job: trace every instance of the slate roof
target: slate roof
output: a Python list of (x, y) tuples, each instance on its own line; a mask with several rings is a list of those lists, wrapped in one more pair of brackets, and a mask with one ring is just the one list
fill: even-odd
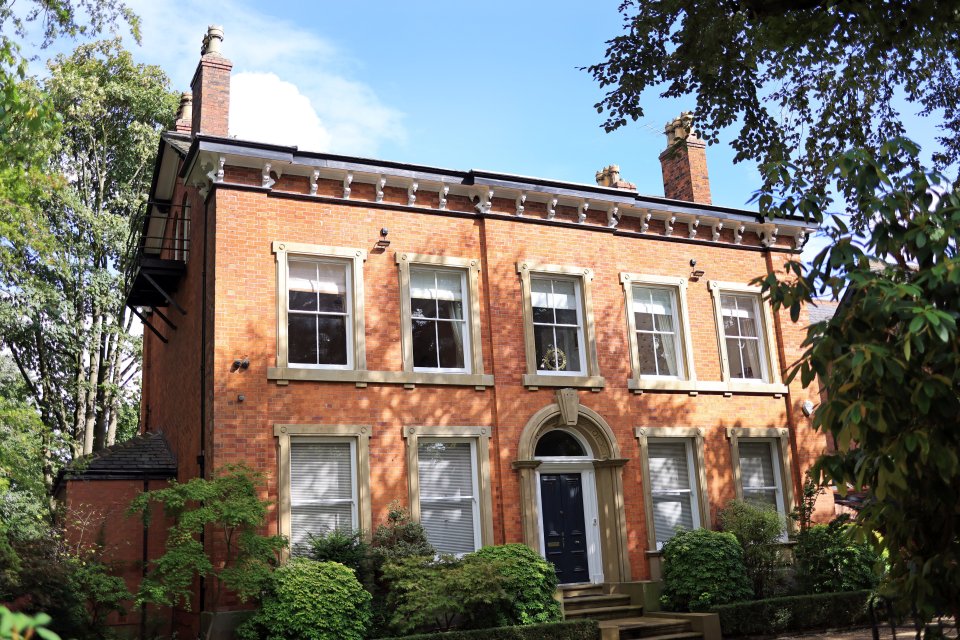
[(838, 301), (830, 301), (822, 300), (816, 302), (816, 306), (810, 304), (808, 307), (809, 320), (810, 324), (814, 324), (818, 322), (829, 320), (834, 316), (839, 305)]
[(142, 434), (127, 441), (113, 445), (95, 454), (78, 459), (65, 469), (60, 479), (75, 480), (166, 479), (176, 477), (177, 471), (177, 461), (162, 432), (155, 431)]
[(192, 141), (191, 135), (174, 131), (167, 131), (162, 134), (162, 137), (175, 149), (182, 155), (186, 156), (189, 151)]

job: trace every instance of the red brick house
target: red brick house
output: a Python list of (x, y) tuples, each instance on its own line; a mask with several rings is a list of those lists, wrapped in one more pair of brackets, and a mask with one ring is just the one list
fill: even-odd
[[(800, 250), (811, 230), (800, 220), (766, 221), (755, 212), (711, 205), (704, 145), (681, 117), (667, 126), (667, 146), (661, 155), (666, 197), (640, 195), (611, 165), (590, 185), (471, 170), (461, 171), (320, 153), (227, 137), (231, 63), (219, 54), (222, 31), (211, 29), (176, 131), (162, 135), (134, 282), (127, 304), (145, 317), (142, 429), (163, 432), (175, 456), (181, 482), (241, 460), (264, 473), (275, 508), (269, 526), (298, 544), (327, 527), (374, 528), (393, 499), (408, 506), (439, 550), (461, 554), (491, 543), (525, 542), (554, 562), (563, 583), (619, 584), (658, 578), (658, 549), (679, 527), (714, 527), (716, 510), (738, 495), (764, 500), (786, 514), (793, 506), (805, 470), (826, 445), (800, 409), (816, 394), (783, 382), (782, 372), (799, 354), (805, 327), (771, 310), (750, 281), (777, 270)], [(182, 612), (177, 624), (195, 629), (196, 620)]]

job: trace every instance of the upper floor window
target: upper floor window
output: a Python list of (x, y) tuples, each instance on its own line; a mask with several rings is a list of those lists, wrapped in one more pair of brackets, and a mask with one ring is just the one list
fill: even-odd
[(595, 330), (592, 309), (591, 286), (594, 274), (592, 270), (574, 266), (538, 264), (521, 260), (517, 265), (521, 283), (526, 371), (522, 378), (523, 384), (531, 389), (543, 386), (583, 387), (597, 389), (604, 387), (606, 383), (599, 371)]
[(426, 269), (417, 268), (410, 271), (411, 342), (415, 369), (454, 372), (467, 372), (470, 359), (470, 348), (469, 313), (465, 305), (466, 273), (462, 271)]
[(348, 262), (297, 258), (291, 257), (288, 262), (287, 288), (288, 292), (288, 361), (291, 365), (350, 368), (352, 364), (352, 303), (350, 294), (351, 268)]
[[(413, 372), (439, 380), (449, 374), (455, 376), (482, 376), (483, 372), (480, 325), (479, 277), (480, 267), (479, 260), (453, 257), (398, 253), (396, 259), (399, 269), (401, 292), (401, 342), (404, 372)], [(474, 383), (482, 381), (477, 377)]]
[(531, 277), (531, 302), (533, 321), (537, 370), (551, 374), (564, 375), (581, 375), (585, 374), (583, 326), (580, 286), (578, 280), (540, 277)]
[(771, 389), (779, 393), (787, 389), (781, 384), (772, 320), (768, 303), (762, 298), (760, 287), (731, 283), (711, 281), (709, 287), (713, 298), (723, 379), (732, 388)]
[(758, 297), (739, 294), (721, 294), (720, 298), (723, 334), (728, 360), (728, 370), (731, 378), (767, 380), (764, 361), (765, 357), (763, 343), (761, 339)]
[(363, 250), (281, 242), (273, 242), (278, 265), (278, 335), (277, 366), (281, 368), (344, 370), (366, 368), (363, 301), (362, 266), (366, 254)]

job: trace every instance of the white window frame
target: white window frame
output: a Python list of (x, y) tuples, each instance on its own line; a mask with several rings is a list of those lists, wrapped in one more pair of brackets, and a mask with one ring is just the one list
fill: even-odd
[[(620, 273), (620, 280), (624, 290), (626, 318), (632, 377), (628, 382), (628, 388), (636, 393), (645, 390), (693, 390), (696, 386), (696, 375), (687, 301), (687, 279), (681, 278), (632, 273)], [(644, 288), (658, 288), (672, 291), (674, 298), (674, 322), (678, 356), (678, 376), (655, 376), (641, 373), (640, 369), (637, 330), (633, 311), (635, 287)]]
[[(440, 374), (431, 376), (434, 382), (443, 376), (449, 375), (451, 380), (458, 376), (471, 376), (476, 384), (492, 382), (489, 376), (484, 376), (481, 335), (479, 283), (480, 261), (476, 259), (406, 253), (397, 253), (395, 257), (399, 270), (401, 305), (401, 347), (404, 372), (424, 374)], [(410, 270), (456, 271), (462, 274), (464, 322), (464, 369), (455, 369), (414, 367), (412, 336), (412, 324)], [(417, 377), (410, 379), (430, 383), (431, 379), (421, 380)]]
[[(461, 302), (463, 318), (459, 319), (447, 319), (436, 317), (422, 319), (435, 323), (445, 322), (450, 323), (459, 322), (462, 326), (464, 367), (457, 368), (445, 367), (413, 367), (413, 371), (418, 371), (442, 373), (470, 373), (471, 369), (470, 363), (472, 350), (470, 325), (471, 315), (469, 307), (469, 294), (466, 271), (460, 270), (418, 266), (411, 268), (411, 272), (419, 271), (433, 273), (436, 286), (437, 274), (444, 272), (457, 274), (460, 278), (461, 288), (461, 295), (465, 298)], [(414, 319), (411, 314), (410, 322), (412, 326)], [(436, 346), (439, 350), (439, 338)], [(411, 350), (413, 347), (411, 338)]]
[[(540, 361), (535, 362), (538, 375), (582, 376), (586, 374), (586, 363), (587, 357), (584, 333), (584, 317), (580, 279), (546, 274), (532, 274), (531, 279), (531, 306), (532, 302), (533, 284), (537, 280), (550, 282), (551, 298), (554, 291), (554, 282), (571, 282), (574, 286), (576, 319), (577, 319), (576, 329), (579, 357), (579, 365), (577, 369), (570, 369), (563, 371), (544, 369), (539, 368)], [(537, 322), (531, 314), (531, 321), (534, 328), (534, 337), (538, 326), (548, 326), (553, 329), (554, 343), (556, 343), (556, 327), (572, 328), (569, 324)], [(551, 307), (554, 311), (554, 319), (556, 319), (556, 309)]]
[(736, 499), (744, 500), (739, 447), (740, 441), (760, 442), (769, 443), (774, 474), (778, 484), (777, 499), (777, 511), (786, 521), (786, 530), (783, 537), (784, 541), (794, 527), (794, 522), (788, 517), (795, 507), (792, 473), (793, 465), (789, 434), (789, 430), (785, 428), (745, 428), (729, 427), (726, 434), (730, 442)]
[[(417, 452), (418, 458), (418, 481), (419, 479), (419, 447), (424, 444), (434, 443), (455, 444), (468, 444), (470, 448), (470, 461), (471, 495), (469, 499), (474, 523), (474, 551), (480, 549), (482, 545), (480, 502), (480, 492), (477, 459), (477, 448), (475, 439), (448, 438), (438, 438), (432, 437), (419, 439)], [(462, 498), (457, 499), (446, 497), (425, 497), (421, 491), (419, 497), (419, 510), (422, 511), (425, 504), (458, 504), (468, 501)]]
[(368, 540), (372, 533), (369, 442), (372, 428), (362, 425), (274, 424), (274, 435), (278, 440), (277, 458), (278, 468), (278, 532), (289, 540), (291, 536), (292, 508), (291, 483), (291, 444), (296, 441), (349, 442), (351, 446), (352, 485), (355, 504), (355, 515), (354, 528), (362, 530)]
[[(543, 387), (575, 387), (599, 390), (606, 386), (599, 370), (591, 288), (594, 273), (592, 269), (575, 266), (542, 264), (531, 261), (521, 261), (516, 264), (521, 286), (526, 373), (522, 377), (522, 382), (530, 391)], [(542, 371), (538, 369), (532, 307), (532, 279), (537, 277), (563, 279), (567, 278), (577, 282), (578, 309), (581, 326), (581, 362), (583, 369), (578, 373), (567, 372)]]
[[(354, 369), (353, 363), (354, 357), (354, 343), (353, 334), (354, 330), (352, 282), (354, 277), (351, 261), (323, 258), (296, 254), (287, 256), (287, 279), (289, 283), (289, 270), (292, 263), (309, 263), (315, 265), (323, 264), (340, 266), (344, 268), (346, 289), (345, 312), (319, 311), (315, 312), (291, 310), (289, 306), (289, 289), (285, 296), (286, 308), (288, 323), (290, 314), (337, 317), (344, 317), (345, 333), (346, 363), (342, 365), (334, 364), (312, 363), (291, 362), (290, 366), (298, 368), (348, 370)], [(317, 347), (319, 350), (319, 320), (318, 323)], [(289, 358), (289, 341), (288, 343), (288, 360)]]
[[(761, 287), (726, 282), (710, 281), (709, 286), (713, 299), (718, 345), (721, 361), (721, 373), (723, 381), (733, 390), (744, 390), (773, 388), (787, 390), (782, 384), (771, 308), (768, 301), (762, 297)], [(723, 313), (721, 297), (728, 294), (754, 298), (758, 337), (758, 346), (763, 378), (735, 378), (731, 376), (723, 320)]]
[[(362, 269), (367, 253), (360, 249), (314, 245), (277, 241), (272, 246), (277, 263), (277, 368), (336, 372), (366, 369), (364, 300)], [(289, 298), (288, 277), (290, 260), (297, 260), (345, 264), (347, 268), (347, 334), (347, 365), (289, 363), (288, 323), (289, 319)]]
[(407, 475), (410, 513), (413, 520), (421, 522), (421, 513), (419, 479), (419, 441), (469, 442), (471, 446), (474, 485), (476, 489), (475, 510), (475, 549), (494, 544), (492, 509), (492, 486), (491, 482), (489, 441), (492, 428), (485, 426), (409, 426), (403, 428), (403, 434), (407, 442)]
[[(328, 499), (314, 500), (303, 504), (322, 505), (333, 505), (349, 503), (351, 507), (351, 515), (350, 532), (357, 530), (359, 526), (359, 494), (357, 466), (356, 438), (339, 438), (307, 435), (309, 436), (293, 436), (290, 441), (290, 449), (291, 464), (290, 468), (291, 480), (295, 471), (292, 462), (293, 449), (300, 444), (347, 444), (349, 448), (349, 455), (351, 490), (349, 499)], [(293, 537), (292, 524), (294, 512), (299, 505), (295, 503), (291, 493), (290, 500), (290, 507), (291, 529), (289, 537), (291, 541)]]
[(651, 571), (654, 579), (659, 579), (660, 573), (659, 552), (662, 546), (657, 541), (654, 522), (652, 484), (649, 460), (649, 442), (681, 439), (687, 446), (688, 456), (688, 468), (691, 475), (691, 491), (695, 492), (691, 504), (695, 526), (707, 528), (710, 526), (710, 513), (705, 460), (705, 429), (693, 427), (637, 427), (634, 432), (639, 444), (647, 534), (648, 554), (652, 554), (651, 561)]

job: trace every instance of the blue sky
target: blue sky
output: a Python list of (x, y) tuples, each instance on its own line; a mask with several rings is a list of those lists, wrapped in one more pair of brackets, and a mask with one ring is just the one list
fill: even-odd
[[(658, 154), (664, 147), (663, 125), (682, 111), (694, 108), (694, 100), (663, 100), (651, 94), (645, 118), (613, 133), (605, 133), (594, 105), (604, 94), (583, 67), (602, 60), (606, 41), (622, 31), (617, 0), (535, 3), (488, 0), (482, 3), (432, 2), (250, 2), (243, 0), (127, 0), (143, 20), (143, 45), (127, 41), (137, 60), (162, 66), (178, 90), (188, 90), (208, 23), (225, 27), (224, 54), (234, 62), (231, 133), (242, 138), (296, 145), (304, 149), (356, 155), (459, 169), (482, 169), (592, 184), (595, 172), (610, 163), (620, 164), (624, 178), (637, 184), (642, 194), (663, 195)], [(760, 182), (756, 168), (748, 163), (733, 165), (729, 142), (735, 132), (727, 131), (707, 152), (714, 204), (743, 208)], [(933, 145), (934, 122), (910, 117), (908, 131), (925, 149)]]

